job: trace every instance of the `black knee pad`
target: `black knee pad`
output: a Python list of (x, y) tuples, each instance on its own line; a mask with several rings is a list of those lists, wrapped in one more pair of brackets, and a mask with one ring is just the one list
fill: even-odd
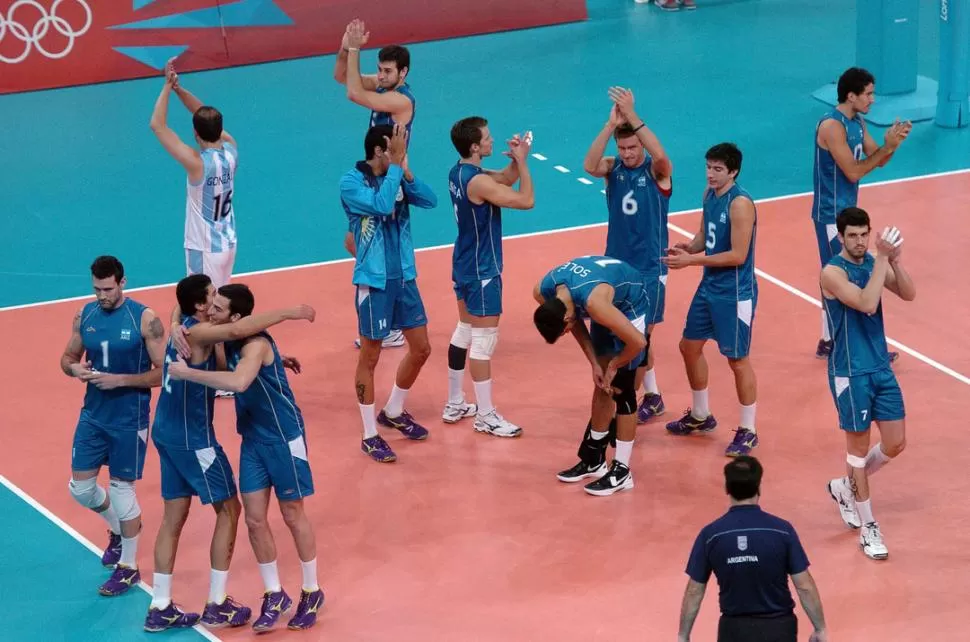
[(587, 424), (587, 428), (577, 453), (581, 461), (588, 465), (595, 466), (604, 463), (606, 459), (606, 452), (607, 446), (610, 442), (609, 434), (606, 438), (599, 440), (594, 440), (591, 434), (592, 430), (591, 421)]
[(650, 332), (646, 331), (644, 333), (646, 344), (645, 343), (644, 354), (646, 355), (649, 351), (651, 344), (651, 336)]
[(613, 399), (616, 403), (616, 415), (630, 415), (635, 413), (637, 408), (636, 392), (635, 387), (635, 370), (624, 369), (616, 373), (611, 385), (620, 391), (613, 394)]

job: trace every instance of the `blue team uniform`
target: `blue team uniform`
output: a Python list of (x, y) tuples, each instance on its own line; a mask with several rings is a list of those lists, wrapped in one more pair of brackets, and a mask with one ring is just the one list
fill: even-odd
[(613, 168), (606, 178), (606, 193), (609, 215), (606, 250), (605, 255), (623, 260), (641, 272), (652, 305), (647, 315), (647, 325), (663, 322), (668, 267), (660, 260), (669, 243), (668, 218), (671, 190), (661, 188), (653, 178), (651, 157), (647, 156), (642, 164), (634, 168), (627, 168), (618, 157), (615, 161)]
[[(844, 431), (857, 432), (868, 430), (872, 421), (896, 421), (906, 417), (902, 393), (892, 369), (884, 328), (883, 311), (881, 301), (875, 313), (868, 315), (847, 306), (837, 299), (822, 297), (833, 342), (832, 350), (828, 360), (828, 370), (830, 389), (838, 411), (840, 426)], [(850, 282), (864, 290), (872, 274), (875, 258), (867, 253), (861, 266), (836, 254), (827, 264), (844, 269)]]
[(354, 169), (344, 175), (340, 184), (342, 204), (351, 222), (356, 248), (356, 259), (353, 281), (357, 287), (355, 303), (360, 334), (368, 339), (383, 340), (393, 330), (407, 330), (426, 325), (427, 317), (416, 282), (417, 273), (410, 221), (410, 205), (428, 209), (436, 206), (437, 198), (429, 186), (415, 177), (410, 182), (404, 179), (402, 167), (392, 164), (384, 176), (375, 176), (367, 162), (359, 162)]
[[(72, 471), (92, 471), (108, 464), (110, 476), (127, 481), (141, 479), (147, 447), (151, 393), (149, 388), (122, 387), (109, 390), (101, 390), (89, 382), (73, 439), (72, 456)], [(141, 332), (141, 319), (146, 306), (127, 297), (117, 309), (103, 310), (97, 301), (86, 304), (81, 312), (79, 329), (86, 360), (91, 363), (92, 370), (114, 374), (141, 374), (151, 370), (152, 363)]]
[[(646, 326), (646, 316), (650, 308), (650, 302), (639, 270), (618, 259), (604, 256), (589, 256), (574, 259), (548, 272), (540, 281), (540, 293), (547, 300), (555, 297), (557, 287), (563, 285), (567, 287), (576, 309), (577, 318), (590, 318), (586, 306), (589, 297), (595, 287), (601, 284), (611, 285), (614, 289), (613, 304), (636, 327), (643, 332)], [(599, 356), (615, 356), (624, 350), (624, 344), (610, 329), (591, 320), (590, 334), (595, 354)], [(642, 352), (622, 369), (635, 370), (645, 359), (647, 351)]]
[[(688, 340), (715, 339), (722, 355), (730, 359), (744, 358), (749, 354), (754, 316), (757, 305), (758, 289), (754, 266), (757, 231), (757, 217), (756, 213), (748, 254), (742, 265), (731, 267), (704, 267), (703, 276), (689, 308), (683, 335)], [(732, 234), (730, 212), (732, 201), (739, 196), (752, 198), (736, 183), (720, 198), (710, 189), (705, 193), (703, 208), (705, 255), (711, 255), (730, 251)]]
[[(273, 364), (262, 366), (248, 389), (235, 395), (237, 430), (241, 437), (239, 484), (240, 493), (249, 493), (272, 487), (280, 501), (295, 500), (312, 495), (314, 491), (305, 438), (304, 420), (290, 387), (277, 346), (269, 334), (263, 331), (258, 335), (270, 343), (274, 357)], [(243, 346), (256, 338), (224, 343), (228, 367), (234, 371), (241, 358)]]
[[(190, 382), (169, 379), (168, 365), (178, 357), (178, 353), (170, 339), (167, 345), (161, 392), (157, 403), (151, 438), (159, 454), (161, 467), (161, 494), (166, 501), (185, 497), (198, 496), (204, 505), (226, 500), (237, 494), (232, 468), (226, 455), (216, 438), (213, 425), (215, 391), (203, 385)], [(214, 351), (202, 364), (188, 364), (193, 368), (209, 371), (217, 369)], [(199, 323), (196, 318), (183, 316), (182, 323), (187, 329)]]
[(821, 263), (824, 268), (830, 259), (841, 251), (836, 224), (836, 218), (839, 212), (848, 207), (857, 205), (859, 184), (846, 177), (829, 151), (818, 146), (818, 130), (827, 120), (838, 120), (846, 130), (847, 143), (855, 160), (862, 160), (864, 153), (864, 122), (861, 114), (852, 119), (848, 118), (837, 109), (833, 109), (821, 118), (815, 131), (815, 156), (813, 173), (814, 191), (812, 217), (816, 233)]
[(503, 265), (501, 208), (487, 202), (475, 204), (470, 201), (467, 193), (468, 185), (474, 177), (485, 172), (482, 168), (466, 163), (458, 162), (449, 173), (449, 188), (458, 230), (457, 238), (454, 245), (452, 279), (457, 299), (464, 301), (470, 315), (481, 317), (499, 316), (502, 312), (502, 275)]

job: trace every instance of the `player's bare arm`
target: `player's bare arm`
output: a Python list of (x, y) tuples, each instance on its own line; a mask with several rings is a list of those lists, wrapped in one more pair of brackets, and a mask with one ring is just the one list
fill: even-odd
[(639, 140), (648, 153), (652, 160), (652, 171), (654, 179), (666, 189), (670, 187), (670, 178), (672, 174), (672, 164), (670, 160), (658, 138), (635, 111), (634, 102), (634, 96), (632, 91), (621, 87), (611, 87), (608, 92), (623, 119), (633, 127)]
[(487, 202), (499, 207), (522, 210), (527, 210), (533, 208), (535, 203), (532, 179), (526, 161), (531, 147), (525, 140), (509, 150), (514, 162), (518, 165), (518, 169), (520, 181), (518, 190), (513, 189), (509, 186), (500, 183), (487, 174), (480, 174), (476, 176), (469, 182), (467, 190), (469, 199), (476, 204), (481, 204)]
[(80, 361), (84, 355), (84, 349), (82, 340), (80, 327), (82, 310), (80, 308), (75, 314), (72, 321), (71, 333), (67, 344), (61, 357), (60, 362), (61, 369), (67, 376), (79, 378), (90, 373), (91, 363)]
[(604, 178), (612, 171), (616, 157), (604, 155), (608, 144), (616, 128), (624, 121), (615, 103), (610, 110), (608, 118), (603, 128), (592, 142), (584, 160), (584, 170), (593, 177)]
[(896, 247), (894, 251), (888, 255), (889, 266), (886, 277), (886, 288), (903, 300), (908, 302), (914, 300), (916, 296), (916, 291), (914, 282), (909, 274), (902, 265), (900, 259), (901, 247)]
[(689, 577), (682, 600), (679, 631), (678, 638), (678, 642), (688, 642), (690, 639), (690, 634), (704, 598), (706, 588), (706, 584), (697, 582)]
[(190, 180), (197, 182), (202, 179), (204, 168), (200, 153), (182, 142), (177, 135), (167, 124), (167, 114), (169, 99), (172, 92), (172, 82), (171, 78), (167, 78), (156, 102), (150, 122), (150, 127), (166, 151), (186, 169)]
[(790, 576), (795, 587), (804, 610), (812, 623), (815, 633), (813, 640), (821, 641), (827, 639), (826, 632), (826, 627), (822, 605), (816, 584), (810, 572), (807, 570)]
[(636, 358), (640, 352), (646, 348), (646, 340), (643, 330), (637, 329), (629, 319), (613, 305), (612, 300), (614, 290), (610, 285), (603, 284), (596, 286), (588, 298), (586, 308), (590, 318), (611, 331), (624, 345), (624, 350), (611, 361), (610, 368), (615, 369), (626, 365)]
[[(519, 180), (519, 165), (513, 158), (503, 170), (492, 170), (484, 169), (485, 173), (492, 177), (495, 181), (503, 185), (512, 186)], [(520, 144), (524, 139), (517, 134), (506, 143), (510, 149), (502, 154), (512, 159), (512, 148)]]
[[(731, 222), (731, 249), (727, 251), (709, 255), (702, 254), (688, 255), (688, 265), (694, 265), (712, 267), (732, 267), (742, 265), (747, 258), (752, 238), (756, 212), (754, 204), (751, 200), (745, 197), (737, 197), (732, 201), (729, 215)], [(675, 263), (668, 263), (671, 268), (684, 266)]]
[[(340, 49), (336, 58), (334, 70), (334, 78), (338, 83), (346, 85), (347, 81), (349, 45), (348, 44), (349, 33), (352, 25), (359, 20), (355, 20), (348, 24), (342, 37)], [(378, 83), (376, 75), (360, 75), (363, 88), (368, 91), (373, 91), (377, 89)]]
[(868, 283), (864, 289), (849, 281), (847, 273), (842, 268), (832, 265), (826, 266), (822, 271), (820, 280), (824, 296), (831, 298), (836, 298), (845, 305), (865, 314), (874, 314), (878, 308), (883, 287), (885, 286), (889, 263), (887, 255), (880, 254), (876, 257), (873, 271)]
[(189, 381), (219, 390), (223, 390), (238, 393), (245, 392), (257, 376), (261, 367), (273, 363), (273, 354), (268, 341), (262, 337), (254, 337), (247, 340), (241, 351), (241, 358), (233, 370), (205, 371), (192, 368), (179, 358), (169, 364), (168, 372), (172, 379)]
[(273, 326), (288, 320), (307, 320), (311, 322), (315, 321), (315, 310), (309, 305), (303, 304), (294, 307), (253, 314), (231, 323), (213, 324), (207, 322), (199, 323), (186, 331), (193, 346), (211, 346), (228, 341), (238, 340), (253, 336)]
[(854, 182), (859, 182), (862, 178), (885, 162), (891, 154), (895, 152), (902, 140), (908, 134), (908, 130), (895, 124), (887, 130), (884, 145), (874, 150), (872, 154), (861, 160), (855, 160), (852, 150), (848, 146), (845, 127), (839, 122), (831, 118), (819, 127), (818, 140), (819, 146), (829, 151), (839, 168), (848, 179)]
[(365, 45), (369, 38), (362, 21), (356, 20), (349, 25), (346, 34), (348, 48), (346, 70), (346, 83), (348, 99), (355, 103), (369, 108), (375, 111), (390, 113), (392, 118), (396, 123), (405, 124), (410, 122), (413, 108), (411, 101), (405, 96), (399, 92), (391, 91), (381, 93), (365, 88), (360, 72), (360, 49)]
[[(199, 99), (181, 85), (177, 73), (175, 72), (174, 63), (175, 58), (171, 58), (168, 62), (165, 68), (166, 77), (169, 79), (172, 85), (172, 90), (191, 114), (194, 114), (203, 104)], [(236, 141), (227, 131), (223, 130), (221, 140), (232, 145), (238, 149)]]

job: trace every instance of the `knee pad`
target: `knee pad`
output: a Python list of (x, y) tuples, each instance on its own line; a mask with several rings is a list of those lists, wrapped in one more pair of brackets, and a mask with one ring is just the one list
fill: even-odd
[(467, 350), (472, 342), (472, 330), (471, 325), (467, 323), (459, 322), (451, 338), (450, 344), (456, 347)]
[[(647, 331), (644, 334), (646, 343), (644, 349), (644, 354), (648, 356), (651, 345), (651, 333)], [(645, 360), (642, 365), (647, 364)]]
[(599, 441), (594, 440), (591, 435), (592, 429), (591, 423), (588, 423), (586, 431), (577, 453), (580, 460), (590, 466), (597, 466), (605, 462), (606, 458), (606, 450), (610, 440), (609, 436)]
[(97, 485), (97, 478), (93, 477), (85, 480), (75, 480), (72, 478), (69, 482), (69, 489), (71, 494), (80, 505), (92, 509), (96, 509), (103, 505), (107, 494), (103, 488)]
[(847, 454), (847, 463), (853, 468), (864, 469), (866, 466), (866, 460), (864, 457), (860, 457), (849, 454)]
[(111, 479), (109, 487), (109, 494), (112, 505), (121, 523), (135, 519), (141, 515), (140, 507), (137, 501), (133, 482), (117, 480)]
[(613, 399), (616, 403), (616, 415), (630, 415), (635, 413), (637, 408), (636, 392), (635, 387), (635, 370), (623, 370), (616, 373), (611, 385), (620, 391), (613, 394)]
[(471, 359), (477, 360), (490, 361), (498, 342), (498, 327), (491, 328), (472, 328), (471, 333), (472, 334), (470, 355)]

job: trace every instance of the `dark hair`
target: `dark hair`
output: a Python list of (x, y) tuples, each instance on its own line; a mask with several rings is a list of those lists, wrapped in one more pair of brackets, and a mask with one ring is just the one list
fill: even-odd
[(255, 304), (254, 297), (249, 287), (244, 284), (238, 283), (223, 285), (218, 290), (218, 294), (229, 300), (229, 308), (230, 314), (239, 314), (242, 318), (252, 314)]
[(617, 140), (621, 138), (625, 138), (636, 135), (635, 128), (629, 123), (624, 122), (616, 127), (614, 131), (614, 138)]
[(180, 310), (183, 315), (192, 316), (196, 313), (196, 305), (205, 304), (207, 300), (207, 294), (208, 288), (211, 283), (210, 277), (204, 274), (194, 274), (186, 277), (179, 281), (176, 287), (176, 295)]
[(844, 234), (845, 228), (851, 226), (865, 227), (869, 229), (871, 225), (868, 213), (863, 209), (856, 207), (848, 207), (839, 212), (836, 219), (837, 230), (839, 234)]
[(763, 473), (763, 469), (760, 463), (754, 456), (738, 456), (724, 466), (724, 473), (727, 493), (736, 500), (740, 501), (752, 498), (760, 493), (760, 487)]
[(837, 84), (837, 99), (839, 103), (844, 103), (848, 98), (849, 93), (861, 95), (870, 83), (875, 84), (875, 77), (868, 71), (859, 67), (853, 67), (846, 70), (840, 77)]
[(552, 297), (541, 304), (536, 310), (534, 314), (534, 323), (539, 332), (548, 344), (554, 344), (563, 333), (566, 327), (566, 323), (565, 319), (566, 309), (565, 303), (557, 297)]
[(720, 161), (725, 165), (729, 172), (737, 172), (739, 175), (742, 164), (742, 152), (734, 143), (724, 142), (712, 146), (707, 152), (705, 157), (707, 161)]
[(124, 269), (122, 264), (116, 257), (108, 255), (104, 255), (96, 258), (90, 266), (92, 276), (96, 279), (106, 279), (114, 276), (116, 283), (120, 283), (124, 276)]
[(377, 125), (370, 128), (366, 133), (364, 143), (366, 160), (372, 160), (375, 155), (374, 148), (379, 148), (383, 151), (387, 151), (387, 142), (385, 138), (389, 139), (393, 137), (394, 129), (392, 125)]
[(378, 58), (379, 62), (394, 62), (399, 72), (405, 69), (410, 69), (410, 56), (409, 51), (406, 47), (398, 45), (389, 45), (382, 48), (378, 53)]
[(207, 106), (201, 106), (193, 113), (193, 125), (196, 132), (203, 141), (214, 143), (220, 141), (223, 131), (223, 118), (221, 113), (213, 107)]
[(456, 150), (462, 158), (468, 158), (471, 154), (471, 145), (482, 143), (482, 128), (486, 127), (488, 123), (487, 119), (477, 116), (472, 116), (460, 120), (455, 123), (451, 130), (451, 139)]

